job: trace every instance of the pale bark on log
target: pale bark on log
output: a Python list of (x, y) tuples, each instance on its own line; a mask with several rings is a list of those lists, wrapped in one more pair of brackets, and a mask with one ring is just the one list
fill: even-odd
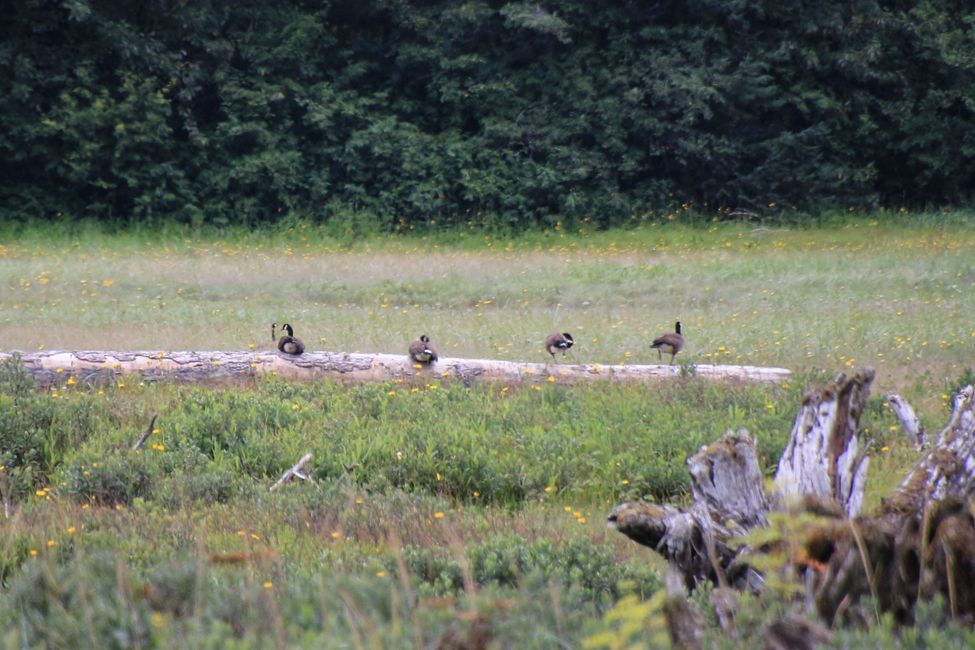
[[(135, 375), (145, 381), (170, 380), (186, 382), (246, 383), (259, 377), (273, 375), (286, 379), (311, 381), (330, 378), (349, 383), (394, 381), (421, 382), (456, 380), (468, 385), (481, 382), (525, 383), (547, 383), (552, 376), (556, 382), (567, 383), (594, 381), (636, 382), (674, 379), (686, 372), (681, 365), (621, 365), (538, 363), (442, 357), (430, 366), (415, 364), (404, 354), (375, 354), (320, 352), (309, 352), (296, 356), (269, 351), (41, 351), (20, 354), (26, 370), (41, 387), (56, 385), (71, 376), (81, 383), (109, 383), (127, 375)], [(687, 367), (692, 374), (701, 378), (733, 380), (749, 383), (774, 383), (788, 380), (790, 373), (787, 369), (734, 365), (696, 365)], [(0, 352), (0, 363), (14, 354)]]
[(925, 501), (940, 500), (950, 497), (966, 500), (975, 495), (975, 386), (965, 386), (953, 397), (953, 412), (948, 423), (940, 433), (933, 448), (922, 457), (901, 483), (897, 492), (891, 498), (891, 506), (901, 509), (922, 506)]
[(762, 471), (757, 456), (754, 440), (743, 429), (736, 433), (729, 431), (713, 445), (702, 447), (700, 451), (685, 462), (691, 478), (691, 491), (693, 502), (704, 502), (715, 523), (729, 522), (746, 530), (759, 526), (767, 525), (768, 500), (764, 492)]

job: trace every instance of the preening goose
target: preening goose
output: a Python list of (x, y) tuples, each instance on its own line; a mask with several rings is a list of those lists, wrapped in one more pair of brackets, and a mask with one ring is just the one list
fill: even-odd
[(554, 361), (557, 352), (566, 353), (572, 346), (574, 342), (572, 335), (567, 332), (560, 333), (556, 331), (547, 337), (545, 341), (545, 348), (552, 356)]
[(427, 364), (438, 361), (438, 354), (436, 348), (431, 344), (428, 336), (424, 334), (411, 343), (409, 347), (409, 356), (415, 362)]
[(671, 354), (670, 364), (673, 364), (676, 354), (681, 351), (684, 346), (685, 340), (681, 333), (681, 323), (677, 321), (675, 327), (675, 332), (664, 334), (654, 339), (650, 347), (658, 350), (658, 359), (662, 360), (661, 352), (666, 352)]

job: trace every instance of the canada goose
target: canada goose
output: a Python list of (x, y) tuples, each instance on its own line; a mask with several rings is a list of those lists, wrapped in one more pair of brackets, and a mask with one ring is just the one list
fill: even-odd
[(572, 335), (567, 332), (562, 333), (554, 332), (547, 337), (545, 341), (545, 348), (552, 356), (554, 361), (556, 352), (566, 353), (569, 348), (571, 348), (574, 342)]
[[(303, 353), (305, 348), (304, 344), (301, 339), (294, 336), (292, 325), (285, 323), (281, 327), (287, 334), (281, 336), (277, 343), (278, 349), (282, 352), (293, 355), (299, 355)], [(272, 335), (274, 332), (274, 324), (272, 324)]]
[(658, 359), (662, 359), (661, 352), (669, 352), (671, 356), (670, 364), (672, 364), (677, 353), (681, 351), (684, 345), (684, 339), (681, 333), (681, 324), (677, 320), (674, 333), (666, 333), (654, 339), (650, 347), (658, 350)]
[(438, 354), (436, 348), (431, 344), (428, 336), (424, 334), (411, 343), (409, 347), (409, 355), (412, 360), (421, 363), (432, 363), (438, 361)]

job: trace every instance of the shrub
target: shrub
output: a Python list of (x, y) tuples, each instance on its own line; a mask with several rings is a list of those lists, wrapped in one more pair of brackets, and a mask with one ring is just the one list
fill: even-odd
[(90, 502), (105, 505), (130, 504), (135, 498), (149, 496), (152, 484), (150, 464), (144, 455), (137, 452), (126, 452), (118, 455), (111, 455), (99, 461), (86, 462), (74, 461), (63, 471), (64, 492), (78, 502)]

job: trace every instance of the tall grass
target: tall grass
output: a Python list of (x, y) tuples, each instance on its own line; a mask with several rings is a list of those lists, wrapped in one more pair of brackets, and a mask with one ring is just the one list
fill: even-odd
[[(301, 384), (270, 379), (243, 390), (123, 382), (92, 388), (68, 382), (38, 394), (9, 366), (0, 371), (0, 490), (15, 512), (0, 528), (0, 638), (5, 647), (463, 647), (488, 638), (501, 647), (610, 647), (635, 630), (655, 640), (663, 631), (652, 595), (659, 585), (657, 556), (602, 526), (606, 512), (620, 499), (685, 500), (684, 458), (728, 429), (745, 428), (757, 438), (764, 469), (772, 472), (805, 387), (862, 364), (878, 366), (877, 393), (890, 387), (908, 394), (930, 429), (944, 422), (946, 396), (975, 358), (975, 262), (969, 216), (826, 217), (815, 227), (711, 222), (686, 215), (662, 216), (629, 230), (583, 234), (555, 230), (506, 239), (475, 232), (430, 233), (347, 244), (305, 224), (271, 232), (12, 231), (0, 244), (0, 339), (2, 348), (208, 349), (270, 347), (269, 323), (290, 321), (312, 349), (399, 352), (420, 332), (429, 333), (445, 355), (542, 361), (541, 340), (554, 328), (576, 335), (575, 361), (654, 363), (648, 340), (681, 319), (688, 340), (685, 361), (782, 365), (796, 373), (784, 387), (717, 384), (694, 379), (646, 386), (513, 386)], [(873, 442), (868, 508), (888, 492), (914, 455), (878, 396), (863, 415), (864, 435)], [(736, 639), (707, 632), (722, 647), (753, 645), (780, 602), (743, 598)], [(311, 479), (268, 493), (266, 487), (309, 450)], [(914, 637), (917, 645), (965, 636), (930, 614)], [(893, 642), (887, 623), (869, 631), (843, 633), (844, 644)], [(156, 429), (140, 452), (129, 449), (155, 413)]]
[(269, 323), (289, 320), (312, 349), (399, 352), (422, 331), (430, 335), (444, 355), (524, 360), (544, 360), (541, 341), (554, 328), (576, 335), (575, 360), (604, 363), (644, 363), (656, 360), (647, 341), (682, 320), (689, 345), (682, 355), (687, 361), (787, 366), (795, 370), (876, 365), (883, 386), (908, 390), (919, 377), (936, 381), (960, 374), (975, 352), (975, 333), (967, 316), (975, 310), (974, 229), (952, 223), (939, 227), (864, 219), (829, 228), (770, 228), (737, 223), (694, 225), (651, 223), (634, 230), (603, 232), (585, 236), (554, 232), (498, 241), (482, 235), (472, 242), (446, 244), (432, 236), (366, 241), (347, 251), (308, 225), (260, 236), (242, 233), (194, 238), (133, 233), (111, 236), (87, 232), (45, 240), (29, 234), (0, 246), (0, 337), (4, 348), (238, 349), (270, 346)]

